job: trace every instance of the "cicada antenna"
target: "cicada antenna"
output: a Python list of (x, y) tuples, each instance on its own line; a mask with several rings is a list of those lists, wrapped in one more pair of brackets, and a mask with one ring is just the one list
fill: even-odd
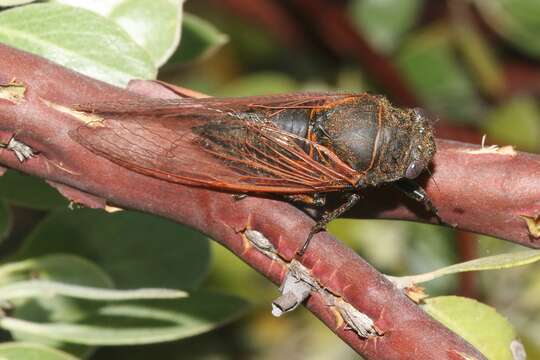
[(426, 167), (426, 171), (429, 173), (430, 177), (433, 181), (434, 185), (435, 183), (435, 187), (436, 187), (438, 192), (441, 193), (440, 187), (438, 185), (432, 172), (429, 168), (430, 167)]

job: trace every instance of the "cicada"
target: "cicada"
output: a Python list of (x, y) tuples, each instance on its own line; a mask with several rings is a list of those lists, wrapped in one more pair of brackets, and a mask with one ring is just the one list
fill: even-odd
[(391, 182), (433, 209), (425, 191), (409, 181), (419, 176), (428, 166), (436, 150), (433, 133), (432, 122), (421, 109), (402, 109), (391, 105), (385, 97), (363, 93), (354, 94), (307, 94), (228, 98), (180, 99), (170, 100), (141, 98), (140, 100), (80, 105), (77, 110), (90, 112), (99, 119), (69, 132), (72, 138), (94, 153), (133, 171), (170, 182), (241, 194), (277, 194), (309, 205), (324, 207), (327, 193), (338, 192), (344, 195), (344, 203), (332, 211), (323, 211), (300, 252), (304, 252), (313, 234), (323, 229), (329, 221), (345, 212), (359, 200), (362, 189)]

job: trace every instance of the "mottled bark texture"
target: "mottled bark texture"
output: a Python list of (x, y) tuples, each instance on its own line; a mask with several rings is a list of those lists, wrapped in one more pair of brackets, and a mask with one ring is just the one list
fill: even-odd
[[(68, 197), (88, 206), (102, 207), (106, 204), (160, 215), (190, 226), (207, 234), (225, 246), (272, 281), (279, 284), (285, 276), (288, 264), (302, 245), (313, 223), (304, 213), (287, 203), (278, 200), (250, 197), (236, 202), (229, 194), (182, 186), (138, 174), (95, 155), (73, 141), (67, 132), (81, 125), (81, 120), (60, 110), (55, 104), (67, 107), (79, 103), (133, 98), (134, 93), (108, 85), (72, 72), (38, 57), (0, 45), (0, 97), (0, 140), (6, 144), (13, 135), (39, 153), (21, 164), (13, 152), (5, 149), (0, 152), (0, 164), (46, 179)], [(372, 319), (380, 336), (361, 338), (347, 326), (322, 293), (312, 295), (305, 305), (333, 331), (366, 359), (447, 359), (484, 358), (478, 351), (427, 315), (379, 273), (357, 255), (325, 232), (315, 236), (306, 254), (299, 261), (307, 268), (318, 285), (336, 298), (351, 305)], [(425, 184), (444, 220), (462, 229), (485, 233), (537, 248), (540, 241), (532, 235), (523, 216), (536, 219), (540, 211), (540, 157), (527, 154), (486, 151), (478, 152), (479, 146), (439, 141), (439, 150), (434, 162), (433, 175)], [(355, 209), (354, 216), (397, 218), (420, 221), (427, 215), (415, 205), (387, 189), (370, 190), (365, 201)], [(249, 243), (242, 232), (247, 229), (257, 230), (270, 240), (276, 249), (277, 257), (267, 256)], [(150, 83), (137, 82), (130, 90), (157, 96), (173, 96), (167, 88)]]

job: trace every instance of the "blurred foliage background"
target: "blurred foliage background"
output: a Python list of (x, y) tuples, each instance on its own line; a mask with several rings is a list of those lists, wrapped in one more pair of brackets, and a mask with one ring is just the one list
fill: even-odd
[[(159, 79), (215, 96), (237, 96), (302, 91), (366, 91), (388, 95), (393, 103), (404, 106), (422, 106), (440, 120), (437, 124), (437, 137), (479, 143), (485, 133), (488, 143), (511, 144), (521, 151), (540, 152), (540, 3), (536, 0), (450, 0), (444, 1), (410, 0), (193, 0), (185, 2), (180, 47), (167, 55), (157, 42), (149, 51), (155, 67), (160, 66)], [(104, 277), (117, 288), (166, 287), (193, 290), (202, 294), (197, 302), (214, 308), (209, 299), (223, 305), (212, 321), (212, 328), (231, 318), (242, 318), (216, 330), (174, 342), (134, 347), (80, 348), (76, 346), (62, 346), (76, 354), (97, 359), (139, 359), (156, 358), (179, 359), (354, 359), (358, 356), (302, 308), (278, 320), (270, 315), (270, 302), (279, 294), (274, 286), (221, 247), (180, 226), (142, 214), (126, 213), (107, 215), (91, 210), (68, 211), (66, 200), (34, 179), (12, 172), (0, 179), (2, 246), (10, 261), (37, 257), (53, 253), (74, 254), (97, 264)], [(392, 275), (406, 275), (427, 271), (481, 256), (514, 251), (519, 247), (502, 241), (428, 225), (391, 221), (367, 221), (340, 219), (333, 222), (328, 229), (382, 272)], [(515, 269), (448, 276), (426, 284), (429, 295), (460, 294), (485, 302), (510, 319), (532, 360), (540, 358), (540, 264)], [(17, 311), (36, 311), (56, 307), (65, 315), (65, 304), (35, 304), (19, 307)], [(122, 20), (136, 1), (129, 1), (105, 15)], [(3, 33), (0, 19), (0, 42), (16, 41)], [(55, 1), (59, 3), (81, 6), (79, 1)], [(2, 19), (6, 25), (14, 16)], [(10, 1), (19, 4), (30, 1)]]

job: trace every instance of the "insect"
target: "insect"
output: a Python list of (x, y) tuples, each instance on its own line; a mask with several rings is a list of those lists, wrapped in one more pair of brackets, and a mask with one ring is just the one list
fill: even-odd
[(435, 210), (423, 189), (411, 181), (426, 169), (435, 152), (432, 124), (421, 109), (401, 109), (393, 106), (382, 96), (361, 93), (357, 94), (290, 94), (271, 96), (232, 98), (178, 99), (172, 100), (154, 99), (81, 105), (76, 109), (92, 113), (99, 119), (70, 132), (72, 138), (93, 152), (133, 171), (171, 182), (243, 194), (280, 194), (292, 200), (322, 208), (328, 192), (344, 193), (344, 203), (332, 211), (325, 211), (313, 228), (299, 254), (303, 254), (312, 236), (324, 228), (328, 222), (344, 213), (358, 201), (363, 188), (391, 183), (425, 205), (437, 215)]

